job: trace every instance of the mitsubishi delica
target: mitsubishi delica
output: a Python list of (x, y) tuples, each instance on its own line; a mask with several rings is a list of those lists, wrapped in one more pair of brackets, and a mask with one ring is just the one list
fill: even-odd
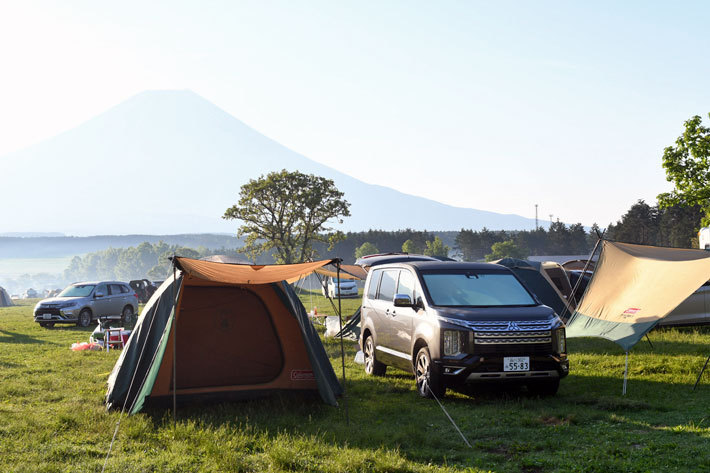
[(566, 353), (565, 326), (553, 309), (540, 303), (509, 269), (495, 264), (418, 261), (379, 265), (371, 268), (366, 281), (361, 310), (361, 333), (359, 342), (364, 353), (366, 374), (371, 375), (385, 375), (387, 365), (414, 372), (418, 393), (425, 397), (439, 397), (445, 394), (446, 388), (469, 383), (514, 382), (525, 385), (530, 393), (552, 395), (557, 392), (560, 380), (568, 374), (569, 365)]

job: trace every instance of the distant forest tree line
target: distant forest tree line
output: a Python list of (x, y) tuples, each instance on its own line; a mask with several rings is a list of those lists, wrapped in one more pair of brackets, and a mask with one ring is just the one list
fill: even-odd
[[(466, 261), (477, 261), (507, 256), (526, 257), (536, 255), (581, 255), (590, 253), (597, 239), (598, 226), (594, 225), (588, 232), (580, 223), (569, 225), (555, 221), (546, 229), (514, 231), (471, 230), (463, 229), (458, 232), (431, 232), (408, 229), (396, 231), (371, 230), (363, 232), (350, 232), (330, 250), (324, 241), (313, 244), (318, 258), (342, 258), (345, 263), (352, 263), (356, 257), (374, 251), (382, 253), (403, 251), (441, 256), (446, 255)], [(172, 266), (168, 258), (174, 254), (195, 258), (218, 254), (243, 257), (238, 249), (208, 249), (203, 246), (193, 248), (161, 242), (153, 243), (144, 242), (137, 246), (126, 248), (112, 248), (87, 254), (82, 257), (74, 257), (64, 274), (66, 281), (108, 279), (127, 280), (147, 277), (156, 280), (166, 279)], [(614, 224), (610, 224), (603, 236), (608, 239), (630, 243), (687, 248), (697, 248), (697, 232), (704, 212), (700, 206), (687, 207), (673, 206), (662, 209), (639, 200)], [(260, 264), (272, 263), (273, 259), (266, 252), (253, 262)]]

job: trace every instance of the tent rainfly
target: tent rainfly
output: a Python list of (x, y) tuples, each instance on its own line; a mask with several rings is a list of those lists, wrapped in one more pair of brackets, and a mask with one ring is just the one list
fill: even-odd
[(259, 396), (278, 391), (317, 391), (324, 402), (334, 405), (342, 390), (318, 336), (308, 319), (305, 309), (287, 282), (329, 264), (331, 260), (291, 265), (270, 265), (260, 266), (227, 264), (176, 257), (174, 274), (164, 282), (144, 308), (128, 343), (119, 358), (109, 378), (106, 402), (108, 409), (122, 409), (132, 414), (141, 410), (146, 403), (173, 401), (195, 401), (207, 399), (237, 399)]
[(6, 290), (2, 287), (0, 287), (0, 307), (5, 307), (12, 306), (14, 305), (11, 298), (10, 297)]

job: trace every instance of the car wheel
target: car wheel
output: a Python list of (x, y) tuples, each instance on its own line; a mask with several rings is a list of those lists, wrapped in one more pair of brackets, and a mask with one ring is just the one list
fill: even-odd
[(531, 382), (527, 383), (527, 388), (529, 393), (534, 395), (543, 396), (552, 396), (556, 394), (558, 390), (560, 382), (559, 377), (551, 380), (538, 380)]
[(371, 335), (366, 338), (364, 345), (364, 361), (366, 375), (383, 376), (386, 372), (387, 367), (376, 359), (375, 350), (375, 344)]
[(92, 317), (91, 311), (89, 309), (85, 309), (80, 312), (78, 319), (77, 326), (83, 327), (87, 327), (90, 325)]
[(415, 364), (415, 373), (416, 385), (419, 395), (426, 398), (430, 398), (434, 397), (439, 398), (444, 396), (446, 389), (437, 368), (432, 361), (429, 351), (427, 347), (422, 347), (417, 354)]
[(131, 323), (133, 320), (133, 310), (131, 306), (126, 306), (123, 310), (121, 320), (123, 325), (127, 325)]

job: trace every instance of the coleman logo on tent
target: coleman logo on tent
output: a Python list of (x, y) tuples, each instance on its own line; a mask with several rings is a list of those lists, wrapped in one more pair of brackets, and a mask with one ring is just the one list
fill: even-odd
[(622, 313), (622, 317), (630, 317), (634, 315), (642, 309), (639, 308), (628, 308)]
[(316, 379), (312, 370), (292, 370), (290, 377), (292, 381), (311, 381)]
[(514, 322), (509, 322), (508, 325), (507, 330), (510, 331), (520, 331), (520, 327)]

